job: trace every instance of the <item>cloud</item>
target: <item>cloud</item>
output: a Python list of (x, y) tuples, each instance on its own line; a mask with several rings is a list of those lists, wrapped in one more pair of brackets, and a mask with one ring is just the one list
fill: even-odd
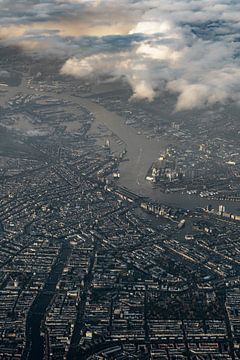
[(61, 70), (61, 74), (69, 75), (80, 78), (84, 77), (112, 76), (113, 81), (122, 78), (126, 79), (131, 86), (133, 91), (132, 99), (133, 98), (153, 100), (155, 95), (154, 85), (154, 80), (151, 79), (151, 75), (147, 66), (144, 62), (139, 62), (135, 57), (133, 53), (126, 54), (126, 52), (118, 53), (104, 53), (92, 55), (81, 60), (75, 57), (66, 61)]
[(43, 56), (47, 54), (68, 58), (60, 73), (77, 77), (101, 77), (105, 75), (113, 79), (125, 79), (133, 89), (132, 98), (147, 99), (151, 102), (162, 90), (177, 94), (176, 111), (197, 108), (217, 103), (240, 102), (240, 59), (239, 38), (240, 22), (239, 18), (240, 4), (237, 0), (91, 0), (42, 0), (22, 0), (15, 2), (8, 0), (0, 0), (0, 36), (3, 44), (19, 44), (29, 51), (37, 52)]

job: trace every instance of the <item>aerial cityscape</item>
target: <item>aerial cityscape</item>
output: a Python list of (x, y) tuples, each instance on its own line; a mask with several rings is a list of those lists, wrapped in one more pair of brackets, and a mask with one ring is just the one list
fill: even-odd
[(240, 54), (240, 2), (235, 0), (84, 0), (0, 0), (0, 360), (240, 360)]

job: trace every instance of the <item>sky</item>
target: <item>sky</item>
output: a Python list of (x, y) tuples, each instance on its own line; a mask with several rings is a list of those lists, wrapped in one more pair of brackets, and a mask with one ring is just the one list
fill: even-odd
[(240, 103), (240, 2), (236, 0), (95, 0), (17, 0), (0, 0), (0, 44), (4, 46), (9, 45), (19, 45), (24, 51), (43, 57), (58, 57), (63, 60), (61, 74), (81, 78), (100, 78), (107, 75), (112, 81), (120, 79), (128, 82), (132, 89), (131, 99), (141, 99), (148, 102), (161, 97), (161, 93), (165, 91), (176, 95), (176, 111), (188, 110), (210, 106), (214, 104)]

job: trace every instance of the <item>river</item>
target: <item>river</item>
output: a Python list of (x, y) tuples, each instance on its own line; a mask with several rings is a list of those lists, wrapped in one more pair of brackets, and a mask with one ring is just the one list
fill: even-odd
[[(89, 99), (76, 95), (64, 93), (60, 94), (55, 94), (46, 91), (44, 95), (70, 101), (79, 105), (86, 107), (94, 115), (96, 123), (105, 125), (110, 131), (118, 136), (122, 140), (126, 147), (128, 161), (122, 162), (120, 165), (121, 176), (119, 182), (121, 186), (124, 186), (130, 190), (140, 195), (148, 197), (155, 201), (159, 201), (167, 205), (192, 209), (198, 207), (206, 207), (210, 202), (216, 210), (222, 201), (204, 199), (195, 196), (177, 193), (163, 193), (157, 188), (154, 189), (150, 183), (145, 180), (146, 175), (153, 161), (157, 160), (162, 151), (168, 146), (168, 142), (165, 140), (148, 139), (146, 135), (138, 133), (138, 130), (125, 124), (124, 120), (117, 114), (108, 110), (101, 105), (95, 103)], [(6, 93), (0, 100), (0, 104), (6, 103), (10, 97), (21, 91), (26, 94), (38, 94), (38, 91), (27, 88), (25, 78), (19, 87), (13, 88), (9, 88), (9, 93)], [(240, 203), (228, 201), (223, 201), (227, 211), (231, 211), (236, 212), (240, 207)], [(70, 110), (77, 115), (77, 110), (73, 108)], [(44, 94), (39, 92), (39, 96)]]
[[(166, 140), (158, 141), (154, 139), (150, 139), (142, 134), (138, 134), (138, 130), (125, 124), (123, 119), (117, 114), (107, 110), (102, 106), (87, 99), (82, 99), (78, 102), (93, 113), (96, 121), (104, 125), (121, 139), (125, 143), (127, 151), (127, 157), (129, 161), (121, 162), (120, 167), (121, 176), (119, 182), (121, 186), (124, 186), (130, 190), (140, 195), (148, 197), (155, 201), (159, 201), (167, 205), (191, 209), (198, 207), (206, 207), (209, 203), (216, 209), (224, 202), (215, 200), (210, 200), (196, 196), (178, 193), (163, 193), (157, 188), (153, 188), (152, 184), (144, 179), (152, 163), (153, 162), (158, 159), (161, 152), (165, 150), (168, 145)], [(237, 211), (240, 207), (240, 203), (228, 201), (224, 201), (227, 211)]]

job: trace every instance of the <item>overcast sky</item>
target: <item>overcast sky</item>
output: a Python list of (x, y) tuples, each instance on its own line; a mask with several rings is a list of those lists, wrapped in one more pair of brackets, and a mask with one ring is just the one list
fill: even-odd
[(160, 92), (166, 90), (178, 95), (176, 110), (185, 110), (217, 103), (240, 102), (240, 1), (230, 0), (84, 0), (41, 0), (0, 0), (0, 37), (2, 45), (17, 44), (26, 51), (45, 56), (55, 55), (67, 60), (63, 65), (61, 73), (78, 77), (109, 75), (114, 79), (124, 78), (132, 88), (134, 98), (153, 100)]

